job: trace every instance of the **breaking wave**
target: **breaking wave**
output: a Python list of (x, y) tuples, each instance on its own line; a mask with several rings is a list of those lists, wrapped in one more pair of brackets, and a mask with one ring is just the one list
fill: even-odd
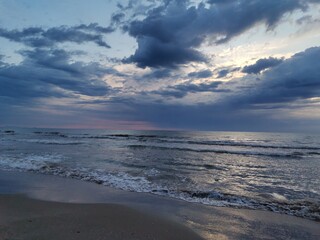
[(181, 189), (158, 185), (149, 180), (148, 176), (154, 176), (160, 173), (154, 169), (149, 169), (145, 176), (133, 176), (127, 173), (123, 172), (116, 173), (83, 168), (70, 168), (63, 165), (64, 156), (51, 154), (39, 155), (32, 154), (26, 155), (18, 159), (13, 159), (9, 157), (2, 157), (0, 160), (0, 168), (8, 170), (12, 170), (27, 171), (58, 176), (96, 183), (128, 191), (148, 193), (174, 198), (190, 202), (204, 204), (213, 206), (241, 208), (267, 210), (279, 213), (283, 213), (304, 218), (320, 221), (320, 204), (306, 201), (288, 201), (283, 197), (279, 196), (273, 201), (266, 201), (248, 198), (248, 197), (225, 194), (214, 191), (206, 191), (182, 190)]

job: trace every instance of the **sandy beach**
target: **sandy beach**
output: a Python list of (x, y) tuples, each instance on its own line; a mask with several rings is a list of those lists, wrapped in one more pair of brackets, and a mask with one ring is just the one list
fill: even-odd
[(0, 209), (1, 213), (0, 220), (0, 239), (23, 239), (27, 240), (44, 239), (106, 239), (142, 239), (183, 239), (189, 240), (203, 239), (193, 232), (193, 231), (182, 225), (172, 221), (154, 216), (149, 215), (122, 205), (110, 204), (80, 204), (58, 203), (34, 200), (18, 195), (2, 195), (0, 198)]
[(0, 239), (115, 239), (248, 239), (320, 239), (320, 223), (296, 217), (264, 211), (214, 207), (190, 203), (142, 193), (136, 193), (118, 190), (95, 184), (81, 181), (31, 173), (12, 172), (0, 171), (0, 213)]

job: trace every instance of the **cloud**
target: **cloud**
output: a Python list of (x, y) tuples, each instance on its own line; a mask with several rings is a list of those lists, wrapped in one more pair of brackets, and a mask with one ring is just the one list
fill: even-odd
[(116, 13), (111, 16), (111, 25), (118, 25), (122, 22), (125, 17), (125, 14), (122, 12), (118, 13)]
[(306, 15), (296, 20), (296, 23), (299, 25), (301, 25), (305, 23), (305, 22), (309, 23), (313, 21), (315, 20), (313, 20), (311, 15)]
[(47, 50), (41, 49), (37, 49), (32, 51), (26, 51), (22, 52), (24, 59), (21, 63), (13, 65), (0, 66), (0, 96), (9, 98), (13, 98), (17, 102), (22, 99), (33, 99), (41, 97), (45, 98), (56, 97), (70, 97), (75, 94), (79, 94), (87, 96), (104, 96), (111, 91), (110, 87), (101, 79), (104, 74), (113, 74), (114, 70), (103, 67), (96, 63), (91, 63), (87, 64), (80, 62), (72, 62), (70, 58), (74, 53), (67, 52), (63, 50), (55, 49)]
[(6, 63), (2, 61), (4, 59), (4, 55), (1, 55), (0, 53), (0, 67), (5, 65)]
[(279, 59), (271, 57), (268, 58), (260, 59), (254, 64), (243, 67), (242, 71), (243, 73), (254, 74), (258, 74), (262, 71), (266, 69), (274, 67), (278, 65), (283, 62), (283, 59)]
[[(121, 118), (133, 121), (143, 121), (151, 123), (158, 128), (171, 129), (211, 130), (240, 131), (253, 131), (288, 130), (289, 126), (287, 120), (277, 120), (270, 118), (270, 114), (256, 114), (249, 111), (243, 112), (237, 110), (233, 108), (228, 108), (222, 105), (204, 104), (186, 104), (184, 105), (175, 103), (171, 104), (162, 102), (137, 102), (136, 99), (131, 99), (121, 108), (130, 109), (130, 112), (126, 111), (121, 112)], [(119, 104), (115, 106), (119, 109)], [(294, 122), (292, 118), (290, 122)]]
[(160, 6), (155, 7), (147, 12), (145, 18), (141, 20), (131, 20), (131, 22), (122, 28), (137, 40), (138, 47), (134, 54), (123, 61), (129, 63), (136, 63), (140, 68), (151, 67), (157, 68), (164, 67), (175, 68), (190, 62), (207, 62), (207, 57), (197, 49), (208, 39), (212, 40), (217, 44), (225, 43), (236, 36), (244, 32), (257, 24), (265, 24), (269, 30), (274, 28), (284, 15), (299, 9), (306, 10), (310, 3), (319, 3), (319, 1), (313, 0), (283, 0), (280, 4), (278, 0), (246, 0), (228, 1), (224, 4), (219, 1), (209, 1), (209, 6), (203, 3), (196, 6), (189, 5), (189, 1), (185, 0), (173, 0), (166, 1)]
[(220, 85), (224, 82), (219, 81), (215, 81), (208, 84), (204, 83), (200, 84), (194, 84), (192, 83), (175, 85), (175, 86), (168, 87), (164, 89), (153, 91), (151, 93), (163, 96), (163, 97), (167, 97), (182, 98), (189, 94), (190, 93), (213, 92), (229, 92), (228, 90), (220, 89), (218, 89), (219, 85)]
[(227, 68), (219, 69), (217, 72), (217, 78), (222, 78), (226, 77), (229, 73), (235, 72), (240, 70), (240, 68), (238, 67), (231, 67)]
[(320, 47), (314, 47), (308, 49), (303, 52), (298, 53), (274, 67), (264, 72), (261, 77), (253, 93), (247, 95), (244, 99), (246, 102), (253, 103), (271, 103), (292, 102), (301, 99), (306, 99), (320, 96), (320, 62), (317, 60), (320, 59)]
[[(101, 26), (97, 23), (92, 23), (88, 24), (83, 24), (72, 27), (69, 27), (69, 29), (81, 30), (85, 31), (98, 33), (103, 34), (107, 34), (111, 33), (115, 31), (116, 30), (111, 27), (103, 27)], [(60, 27), (64, 27), (66, 26), (62, 26)]]
[(169, 1), (151, 0), (144, 1), (134, 0), (127, 0), (125, 5), (118, 2), (117, 5), (118, 10), (120, 10), (116, 13), (125, 13), (131, 15), (131, 17), (144, 16), (150, 9), (154, 8), (160, 4), (162, 4)]
[[(220, 81), (204, 84), (186, 83), (168, 87), (146, 93), (142, 96), (138, 94), (134, 97), (126, 99), (122, 98), (116, 98), (110, 107), (124, 110), (117, 113), (119, 117), (131, 120), (149, 122), (160, 128), (172, 128), (206, 130), (251, 131), (292, 131), (303, 130), (307, 128), (320, 130), (316, 120), (296, 117), (289, 114), (298, 109), (293, 108), (295, 103), (300, 102), (298, 108), (305, 108), (305, 101), (310, 108), (315, 107), (310, 103), (309, 98), (320, 97), (320, 62), (316, 60), (320, 58), (320, 47), (314, 47), (298, 53), (283, 61), (277, 65), (262, 72), (258, 78), (249, 75), (226, 82)], [(199, 103), (187, 101), (169, 101), (170, 98), (182, 99), (189, 94), (198, 94), (205, 92), (227, 92), (219, 95), (218, 101), (211, 101), (204, 96), (203, 101)], [(148, 94), (162, 95), (162, 100), (154, 102)]]
[(146, 80), (151, 79), (160, 79), (167, 78), (172, 76), (171, 71), (172, 70), (164, 68), (162, 69), (157, 69), (155, 70), (150, 73), (145, 74), (137, 80), (144, 79)]
[(207, 3), (212, 4), (228, 4), (233, 3), (237, 0), (207, 0)]
[[(69, 53), (58, 50), (45, 51), (43, 50), (24, 52), (25, 59), (20, 65), (1, 68), (0, 75), (1, 110), (5, 101), (12, 106), (20, 99), (40, 97), (60, 97), (75, 93), (84, 94), (89, 97), (86, 104), (93, 103), (89, 109), (79, 110), (77, 114), (81, 119), (81, 113), (93, 115), (100, 119), (121, 119), (127, 121), (137, 121), (148, 122), (154, 126), (161, 128), (173, 128), (207, 130), (226, 130), (259, 131), (294, 130), (295, 126), (307, 124), (316, 128), (316, 123), (311, 121), (295, 119), (287, 115), (291, 105), (297, 101), (301, 101), (320, 96), (320, 78), (319, 74), (320, 64), (317, 60), (320, 56), (320, 47), (314, 47), (294, 55), (280, 64), (261, 73), (258, 80), (250, 76), (245, 77), (226, 82), (219, 81), (205, 84), (184, 83), (143, 94), (135, 93), (134, 97), (121, 94), (109, 99), (94, 100), (91, 96), (100, 96), (112, 92), (111, 88), (99, 86), (100, 91), (91, 85), (91, 79), (99, 79), (107, 70), (93, 64), (86, 65), (82, 63), (72, 64)], [(220, 94), (218, 102), (195, 103), (189, 102), (172, 103), (168, 98), (182, 98), (191, 93), (196, 94), (206, 92), (227, 92), (224, 96)], [(163, 97), (162, 101), (154, 101), (149, 94), (155, 94)], [(77, 109), (72, 104), (69, 109)], [(103, 82), (93, 82), (98, 85)], [(57, 87), (64, 91), (57, 91)], [(247, 88), (239, 88), (243, 85)], [(61, 67), (67, 65), (66, 69)]]
[(209, 70), (201, 70), (203, 71), (193, 72), (189, 73), (188, 76), (188, 77), (200, 79), (203, 78), (208, 78), (213, 76), (213, 73)]
[(163, 43), (157, 39), (153, 39), (149, 37), (138, 38), (138, 43), (139, 47), (135, 54), (123, 60), (123, 63), (136, 63), (138, 67), (142, 68), (151, 67), (158, 68), (162, 67), (171, 68), (176, 68), (180, 64), (185, 64), (189, 62), (206, 62), (206, 59), (200, 52), (193, 49), (185, 49), (184, 47), (176, 46), (170, 43)]
[(79, 44), (87, 42), (93, 42), (99, 46), (107, 48), (111, 48), (104, 40), (104, 34), (112, 33), (114, 29), (107, 27), (101, 27), (96, 23), (92, 23), (87, 25), (83, 24), (71, 27), (64, 26), (56, 27), (45, 29), (38, 27), (33, 27), (25, 28), (21, 30), (8, 30), (0, 27), (0, 37), (5, 38), (11, 41), (22, 43), (28, 46), (35, 47), (52, 47), (59, 43), (70, 42)]
[(137, 4), (137, 0), (129, 0), (126, 6), (125, 6), (119, 2), (118, 1), (117, 6), (121, 11), (125, 11), (133, 8), (135, 4), (136, 5)]
[[(304, 118), (296, 118), (289, 114), (296, 110), (292, 107), (296, 102), (300, 102), (298, 108), (305, 108), (304, 101), (312, 108), (309, 99), (311, 98), (320, 97), (320, 62), (316, 60), (320, 58), (320, 47), (314, 47), (293, 55), (291, 58), (283, 60), (280, 64), (261, 73), (258, 80), (252, 76), (247, 76), (240, 78), (234, 79), (229, 82), (214, 82), (210, 84), (199, 84), (187, 83), (169, 87), (150, 92), (163, 97), (163, 101), (151, 101), (147, 98), (143, 101), (138, 97), (132, 98), (126, 101), (121, 101), (121, 104), (127, 107), (123, 109), (130, 109), (130, 113), (125, 112), (123, 117), (141, 121), (147, 121), (161, 128), (169, 128), (213, 130), (262, 131), (293, 131), (306, 129), (307, 124), (310, 128), (320, 130), (319, 125), (315, 120)], [(218, 92), (220, 91), (228, 92), (227, 94), (219, 96), (219, 101), (203, 101), (199, 103), (185, 101), (185, 105), (182, 101), (178, 103), (166, 100), (169, 98), (182, 98), (191, 93), (197, 94), (203, 92)], [(119, 103), (119, 99), (115, 100)]]

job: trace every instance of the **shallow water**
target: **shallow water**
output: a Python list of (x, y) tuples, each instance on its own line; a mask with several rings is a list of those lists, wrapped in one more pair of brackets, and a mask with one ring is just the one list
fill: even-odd
[(7, 170), (33, 171), (46, 174), (50, 174), (90, 181), (125, 190), (139, 192), (145, 192), (216, 206), (228, 206), (240, 208), (261, 209), (284, 213), (316, 220), (320, 220), (320, 135), (258, 133), (212, 132), (121, 131), (79, 130), (25, 129), (10, 129), (15, 132), (8, 132), (9, 129), (0, 129), (0, 169)]

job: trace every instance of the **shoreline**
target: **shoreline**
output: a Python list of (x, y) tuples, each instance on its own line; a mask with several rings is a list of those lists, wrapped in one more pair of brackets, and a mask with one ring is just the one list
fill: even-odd
[(32, 173), (0, 171), (0, 192), (5, 198), (18, 194), (23, 194), (29, 198), (39, 200), (25, 200), (28, 201), (36, 201), (43, 200), (53, 202), (52, 204), (63, 204), (68, 203), (100, 205), (101, 204), (116, 204), (150, 216), (157, 216), (165, 221), (174, 222), (184, 226), (189, 231), (193, 231), (205, 239), (320, 239), (320, 223), (304, 219), (286, 215), (257, 210), (236, 209), (225, 207), (215, 207), (181, 201), (153, 195), (152, 194), (128, 192), (82, 181)]

